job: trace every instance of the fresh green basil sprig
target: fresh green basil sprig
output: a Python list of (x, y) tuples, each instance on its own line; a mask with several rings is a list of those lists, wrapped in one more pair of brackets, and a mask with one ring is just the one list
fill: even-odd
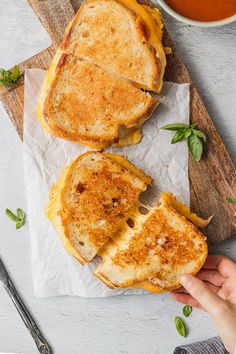
[(174, 131), (176, 132), (171, 141), (171, 144), (175, 144), (181, 141), (187, 140), (188, 147), (190, 152), (195, 160), (198, 161), (201, 159), (203, 151), (203, 146), (202, 139), (205, 143), (206, 141), (206, 136), (204, 133), (197, 129), (195, 124), (191, 125), (189, 125), (182, 123), (175, 123), (167, 125), (166, 125), (160, 128), (160, 129), (165, 130)]
[(26, 214), (23, 210), (19, 208), (17, 209), (17, 213), (15, 214), (9, 209), (7, 207), (6, 212), (6, 214), (10, 219), (16, 223), (16, 229), (18, 229), (22, 227), (25, 224)]
[(15, 84), (20, 76), (21, 74), (21, 72), (19, 66), (15, 66), (12, 70), (13, 71), (2, 69), (4, 68), (0, 68), (0, 85), (2, 85), (8, 87), (9, 87)]
[(191, 315), (192, 311), (192, 306), (188, 305), (185, 305), (183, 308), (183, 313), (185, 317), (189, 317)]
[(181, 336), (186, 337), (186, 329), (185, 325), (183, 321), (180, 317), (176, 316), (178, 317), (175, 317), (175, 325), (178, 332)]
[(236, 205), (236, 198), (226, 198), (227, 201), (232, 204)]

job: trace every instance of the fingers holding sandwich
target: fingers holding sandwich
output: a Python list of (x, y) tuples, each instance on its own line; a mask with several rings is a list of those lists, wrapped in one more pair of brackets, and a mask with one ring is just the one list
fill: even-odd
[(212, 284), (207, 284), (202, 281), (196, 277), (189, 275), (185, 275), (181, 277), (181, 283), (185, 289), (189, 294), (179, 293), (172, 293), (172, 297), (176, 300), (180, 302), (185, 304), (189, 304), (196, 307), (205, 309), (210, 314), (215, 317), (221, 309), (225, 307), (225, 301), (216, 294), (220, 288)]

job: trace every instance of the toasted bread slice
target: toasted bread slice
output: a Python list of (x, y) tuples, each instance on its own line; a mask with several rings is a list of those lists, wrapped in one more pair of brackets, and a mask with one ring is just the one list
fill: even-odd
[(151, 183), (151, 178), (146, 176), (140, 171), (132, 165), (122, 156), (95, 152), (88, 152), (81, 155), (74, 161), (63, 171), (59, 179), (51, 190), (47, 210), (47, 215), (54, 225), (62, 237), (65, 248), (83, 264), (92, 260), (99, 250), (109, 238), (114, 237), (119, 232), (126, 220), (129, 209), (138, 203), (138, 199), (141, 192), (145, 191), (147, 185)]
[(180, 286), (180, 277), (184, 274), (196, 274), (203, 265), (207, 256), (207, 246), (205, 237), (194, 225), (167, 203), (166, 199), (162, 199), (160, 204), (150, 210), (149, 214), (134, 218), (134, 227), (126, 231), (122, 237), (117, 238), (111, 243), (106, 248), (101, 255), (103, 260), (95, 272), (95, 275), (112, 288), (131, 287), (137, 287), (157, 292), (172, 290)]
[(166, 62), (164, 50), (162, 46), (160, 35), (160, 24), (155, 19), (157, 12), (149, 10), (144, 6), (138, 4), (136, 0), (89, 0), (82, 4), (74, 19), (68, 27), (61, 48), (64, 51), (69, 52), (75, 56), (85, 58), (110, 71), (138, 84), (142, 88), (157, 92), (161, 90)]
[[(118, 143), (123, 136), (124, 131), (127, 135), (142, 125), (145, 120), (151, 115), (157, 104), (157, 100), (148, 93), (143, 92), (131, 84), (88, 62), (65, 53), (58, 53), (53, 62), (43, 89), (38, 108), (38, 116), (42, 125), (52, 134), (67, 139), (82, 143), (91, 147), (104, 148), (113, 143)], [(138, 140), (142, 139), (140, 134)]]

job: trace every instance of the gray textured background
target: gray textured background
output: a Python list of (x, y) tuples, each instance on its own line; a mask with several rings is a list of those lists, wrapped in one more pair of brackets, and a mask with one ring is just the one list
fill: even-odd
[[(205, 312), (195, 310), (188, 321), (189, 335), (185, 340), (176, 333), (173, 318), (181, 313), (182, 306), (171, 301), (168, 294), (140, 296), (120, 297), (105, 299), (87, 299), (64, 297), (65, 298), (38, 299), (33, 297), (30, 264), (30, 242), (28, 225), (16, 232), (13, 225), (6, 217), (4, 211), (6, 207), (14, 209), (18, 207), (26, 208), (23, 179), (22, 152), (22, 144), (2, 107), (0, 108), (0, 252), (19, 289), (53, 347), (56, 354), (171, 354), (176, 345), (206, 338), (215, 334), (211, 321)], [(235, 116), (236, 106), (236, 48), (235, 43), (236, 23), (217, 29), (207, 29), (193, 28), (177, 22), (165, 15), (166, 24), (191, 75), (194, 80), (215, 123), (235, 161), (236, 161), (236, 120)], [(2, 0), (0, 18), (0, 63), (10, 66), (47, 45), (48, 40), (44, 33), (35, 28), (36, 24), (27, 8), (26, 0)], [(0, 351), (33, 354), (37, 353), (30, 337), (4, 291), (0, 287)], [(211, 251), (224, 253), (236, 259), (236, 238), (232, 238)], [(19, 35), (21, 29), (23, 34)]]

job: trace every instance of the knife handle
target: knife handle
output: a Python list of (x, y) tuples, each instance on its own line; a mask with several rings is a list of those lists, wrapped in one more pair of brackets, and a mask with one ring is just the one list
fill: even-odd
[(10, 278), (8, 278), (6, 283), (5, 281), (4, 283), (4, 287), (12, 301), (17, 310), (21, 317), (26, 327), (29, 331), (35, 342), (38, 349), (39, 353), (44, 354), (52, 354), (52, 351), (50, 347), (40, 331), (34, 320), (19, 295)]

